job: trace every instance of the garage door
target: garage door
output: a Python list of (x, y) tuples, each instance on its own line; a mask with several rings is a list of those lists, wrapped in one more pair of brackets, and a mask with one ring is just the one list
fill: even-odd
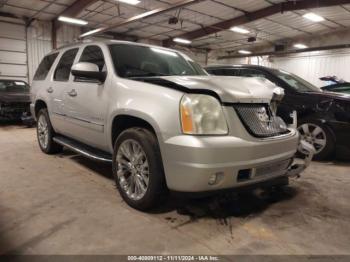
[(27, 81), (27, 61), (26, 42), (25, 25), (14, 24), (5, 22), (0, 22), (0, 78), (15, 79), (19, 79)]

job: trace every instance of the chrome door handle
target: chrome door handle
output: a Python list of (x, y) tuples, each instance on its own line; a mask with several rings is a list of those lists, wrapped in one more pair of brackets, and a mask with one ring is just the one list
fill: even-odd
[(49, 93), (53, 93), (54, 89), (51, 87), (49, 87), (49, 88), (45, 90)]
[(72, 89), (72, 90), (68, 92), (68, 95), (72, 97), (78, 96), (77, 95), (77, 93), (75, 89)]

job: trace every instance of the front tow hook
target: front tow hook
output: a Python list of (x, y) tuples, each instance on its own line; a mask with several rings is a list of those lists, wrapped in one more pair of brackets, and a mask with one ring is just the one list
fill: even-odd
[(300, 177), (300, 173), (302, 172), (309, 166), (316, 151), (313, 145), (303, 140), (300, 141), (300, 145), (305, 153), (306, 152), (307, 152), (304, 159), (298, 158), (294, 159), (293, 163), (289, 168), (286, 174), (286, 176), (293, 178), (297, 178)]

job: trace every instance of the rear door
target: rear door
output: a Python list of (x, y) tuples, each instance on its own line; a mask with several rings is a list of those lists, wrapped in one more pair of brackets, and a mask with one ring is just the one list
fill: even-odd
[(71, 83), (69, 82), (71, 76), (70, 71), (75, 59), (78, 52), (79, 48), (74, 48), (62, 52), (56, 67), (53, 73), (52, 80), (47, 88), (47, 92), (49, 92), (52, 98), (51, 103), (50, 117), (54, 123), (53, 124), (56, 131), (60, 133), (65, 135), (69, 134), (69, 126), (67, 126), (65, 116), (65, 93), (69, 88)]
[[(103, 150), (107, 149), (107, 144), (105, 134), (106, 113), (108, 108), (109, 100), (107, 89), (108, 73), (105, 83), (74, 77), (64, 95), (65, 105), (65, 114), (70, 125), (71, 132), (73, 132), (69, 135), (86, 144)], [(104, 54), (101, 47), (97, 45), (89, 45), (84, 47), (77, 62), (89, 62), (98, 65), (100, 71), (107, 71)]]

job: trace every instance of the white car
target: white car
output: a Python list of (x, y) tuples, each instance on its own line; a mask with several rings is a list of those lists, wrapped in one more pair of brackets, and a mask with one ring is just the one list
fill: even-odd
[(307, 165), (292, 165), (298, 144), (298, 132), (293, 128), (287, 127), (281, 119), (275, 116), (271, 104), (278, 95), (260, 79), (209, 76), (201, 67), (185, 55), (173, 50), (155, 46), (119, 41), (100, 42), (81, 43), (53, 51), (43, 59), (35, 75), (31, 90), (32, 101), (31, 109), (38, 122), (37, 133), (40, 148), (44, 152), (50, 154), (61, 151), (64, 146), (95, 160), (112, 162), (116, 183), (121, 195), (130, 206), (142, 210), (153, 207), (159, 200), (160, 194), (167, 190), (186, 192), (201, 192), (231, 189), (248, 186), (279, 185), (288, 183), (288, 177), (298, 175)]

